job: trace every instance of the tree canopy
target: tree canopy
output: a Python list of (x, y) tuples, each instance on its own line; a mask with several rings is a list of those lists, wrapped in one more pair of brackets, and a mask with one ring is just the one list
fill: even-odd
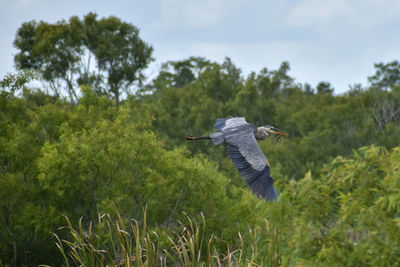
[(118, 107), (122, 91), (131, 94), (133, 83), (141, 84), (144, 77), (143, 71), (152, 59), (153, 48), (142, 40), (139, 36), (139, 29), (133, 25), (122, 21), (116, 17), (112, 17), (98, 19), (96, 14), (89, 12), (82, 20), (75, 16), (70, 18), (68, 22), (63, 20), (54, 24), (32, 21), (24, 23), (18, 30), (14, 44), (19, 51), (15, 56), (15, 62), (18, 69), (32, 69), (37, 70), (41, 73), (44, 80), (48, 82), (55, 95), (59, 96), (62, 87), (60, 83), (64, 83), (71, 101), (77, 101), (79, 86), (84, 85), (91, 85), (96, 91), (112, 95)]

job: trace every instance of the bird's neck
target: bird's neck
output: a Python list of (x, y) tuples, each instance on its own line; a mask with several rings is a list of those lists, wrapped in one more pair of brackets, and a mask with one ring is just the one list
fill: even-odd
[(262, 140), (266, 139), (268, 135), (265, 132), (263, 127), (257, 127), (256, 132), (255, 130), (255, 135), (256, 139), (261, 140)]

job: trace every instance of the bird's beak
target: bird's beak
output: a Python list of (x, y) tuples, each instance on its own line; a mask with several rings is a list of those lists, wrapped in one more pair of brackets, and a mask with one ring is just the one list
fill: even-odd
[(272, 130), (272, 131), (279, 136), (288, 135), (288, 133), (278, 129), (274, 127), (270, 129)]
[(274, 127), (270, 129), (272, 130), (271, 131), (275, 133), (277, 136), (277, 140), (276, 138), (275, 145), (278, 142), (281, 137), (281, 136), (288, 135), (288, 133), (278, 129)]

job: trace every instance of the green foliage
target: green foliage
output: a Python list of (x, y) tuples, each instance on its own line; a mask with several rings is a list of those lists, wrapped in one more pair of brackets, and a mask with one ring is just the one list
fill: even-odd
[(292, 219), (295, 226), (293, 238), (290, 243), (295, 249), (293, 251), (294, 255), (307, 261), (352, 266), (356, 264), (365, 264), (385, 266), (399, 264), (400, 252), (397, 248), (400, 234), (400, 230), (396, 220), (400, 214), (397, 206), (400, 195), (398, 190), (400, 165), (398, 163), (399, 149), (394, 149), (390, 154), (380, 147), (374, 147), (368, 148), (363, 148), (351, 159), (337, 158), (329, 165), (325, 167), (322, 176), (316, 179), (309, 175), (292, 189), (292, 195), (297, 201), (293, 204), (297, 206), (298, 212)]
[[(263, 266), (265, 262), (270, 266), (277, 266), (281, 265), (279, 253), (276, 246), (279, 239), (275, 228), (272, 232), (267, 220), (264, 228), (248, 229), (251, 233), (249, 240), (245, 241), (239, 232), (240, 246), (237, 250), (216, 236), (206, 237), (207, 220), (202, 216), (199, 222), (188, 216), (184, 222), (180, 222), (176, 229), (172, 230), (158, 229), (148, 229), (145, 210), (143, 220), (139, 222), (133, 219), (129, 221), (124, 220), (117, 211), (116, 220), (109, 214), (100, 215), (95, 225), (91, 223), (86, 230), (81, 223), (75, 228), (67, 217), (66, 229), (68, 233), (68, 240), (62, 240), (55, 234), (58, 249), (63, 257), (66, 266), (117, 266), (121, 265), (128, 266), (239, 266), (243, 265), (250, 266)], [(263, 242), (268, 250), (264, 251), (258, 250), (260, 236), (264, 237)], [(218, 243), (224, 244), (225, 251), (221, 252)], [(251, 251), (245, 249), (251, 247)]]
[(153, 91), (162, 90), (165, 88), (169, 88), (173, 87), (182, 88), (196, 80), (202, 71), (207, 67), (211, 66), (212, 63), (203, 58), (193, 57), (188, 58), (190, 59), (179, 61), (169, 61), (163, 64), (160, 72), (158, 76), (153, 81)]
[[(3, 167), (0, 178), (1, 219), (4, 226), (0, 232), (3, 241), (1, 258), (8, 262), (27, 263), (31, 264), (48, 263), (56, 264), (60, 259), (54, 252), (55, 248), (51, 240), (52, 234), (62, 224), (64, 214), (76, 223), (82, 216), (82, 224), (86, 225), (97, 218), (98, 214), (106, 212), (113, 213), (113, 202), (117, 206), (124, 218), (136, 218), (141, 221), (141, 212), (144, 207), (149, 208), (148, 216), (149, 226), (173, 227), (188, 214), (197, 218), (201, 212), (209, 219), (205, 237), (209, 238), (217, 231), (222, 238), (234, 241), (238, 231), (261, 220), (255, 214), (262, 214), (265, 210), (264, 205), (254, 209), (245, 209), (236, 201), (247, 195), (251, 196), (247, 201), (248, 205), (253, 205), (259, 201), (249, 192), (239, 191), (230, 194), (227, 189), (229, 182), (217, 169), (217, 165), (208, 161), (201, 155), (191, 158), (184, 149), (165, 150), (164, 146), (148, 128), (150, 119), (143, 114), (138, 116), (126, 106), (118, 111), (109, 99), (97, 95), (89, 88), (83, 88), (84, 95), (78, 106), (74, 107), (67, 103), (38, 101), (42, 95), (33, 96), (34, 92), (26, 93), (27, 98), (8, 98), (1, 102), (5, 122), (1, 137), (2, 143), (1, 157)], [(226, 229), (224, 222), (237, 221), (235, 227)], [(243, 219), (250, 219), (244, 224), (238, 223)], [(241, 208), (241, 213), (233, 212)], [(35, 102), (26, 103), (27, 99)]]
[(386, 89), (390, 89), (397, 86), (397, 88), (400, 84), (400, 63), (396, 60), (393, 61), (385, 64), (383, 63), (379, 63), (375, 64), (375, 68), (377, 69), (375, 75), (368, 77), (368, 79), (372, 86), (378, 88), (385, 90)]
[[(67, 240), (62, 240), (55, 234), (56, 243), (67, 267), (71, 265), (96, 266), (116, 266), (121, 265), (128, 266), (132, 265), (139, 266), (239, 266), (243, 265), (250, 266), (277, 266), (281, 265), (279, 249), (279, 235), (266, 220), (264, 227), (258, 227), (254, 229), (249, 229), (248, 239), (244, 239), (239, 231), (238, 236), (240, 243), (236, 249), (230, 244), (214, 235), (210, 237), (206, 236), (207, 221), (202, 215), (199, 221), (188, 216), (174, 229), (169, 230), (157, 228), (151, 229), (147, 226), (146, 211), (144, 211), (143, 221), (139, 222), (133, 219), (129, 221), (124, 220), (116, 210), (116, 220), (109, 214), (100, 215), (95, 224), (90, 223), (88, 228), (84, 229), (81, 220), (76, 229), (67, 217), (67, 225), (63, 230), (67, 230)], [(221, 243), (225, 250), (221, 252)]]
[[(131, 85), (135, 82), (141, 83), (143, 79), (143, 71), (151, 60), (152, 47), (139, 38), (139, 31), (136, 27), (113, 16), (107, 18), (97, 19), (97, 14), (90, 13), (81, 20), (75, 16), (71, 17), (68, 22), (63, 20), (53, 24), (33, 21), (24, 23), (18, 30), (14, 44), (19, 51), (15, 57), (15, 62), (18, 69), (25, 70), (37, 70), (41, 73), (44, 80), (48, 82), (56, 98), (62, 93), (62, 81), (67, 90), (71, 103), (79, 100), (78, 87), (84, 84), (93, 86), (100, 93), (106, 93), (113, 96), (118, 107), (122, 90), (129, 94), (132, 90)], [(91, 63), (92, 58), (96, 63)]]
[(128, 94), (131, 92), (130, 87), (133, 82), (141, 83), (144, 78), (143, 71), (152, 59), (151, 56), (153, 51), (152, 47), (139, 38), (139, 30), (133, 25), (123, 22), (116, 17), (103, 18), (97, 21), (95, 14), (90, 13), (84, 19), (84, 25), (86, 32), (86, 45), (90, 52), (92, 52), (97, 61), (98, 68), (107, 73), (107, 83), (110, 91), (114, 96), (117, 106), (119, 105), (121, 88)]
[[(46, 128), (46, 119), (51, 114), (35, 112), (43, 110), (43, 108), (32, 103), (26, 103), (24, 99), (18, 98), (4, 91), (1, 95), (0, 108), (1, 123), (0, 140), (0, 160), (1, 164), (0, 181), (0, 197), (1, 201), (0, 208), (2, 226), (0, 232), (2, 242), (0, 252), (1, 258), (10, 263), (12, 258), (14, 262), (35, 262), (40, 253), (43, 244), (39, 237), (48, 235), (48, 231), (45, 230), (48, 225), (61, 223), (54, 216), (54, 209), (41, 205), (45, 199), (41, 197), (41, 189), (37, 185), (37, 170), (34, 162), (39, 158), (41, 148), (45, 138), (50, 135), (50, 128)], [(51, 110), (50, 106), (55, 107), (53, 103), (45, 108)]]
[(18, 91), (25, 88), (26, 84), (33, 80), (38, 78), (36, 73), (33, 71), (24, 71), (16, 74), (7, 74), (0, 82), (0, 87), (2, 90), (2, 92), (7, 90), (8, 91), (12, 94), (13, 94)]
[(397, 245), (400, 241), (400, 193), (399, 189), (400, 181), (400, 149), (396, 148), (391, 153), (380, 147), (363, 148), (356, 152), (352, 158), (339, 157), (324, 167), (322, 174), (318, 177), (313, 176), (310, 171), (301, 181), (285, 181), (280, 184), (283, 188), (280, 201), (266, 207), (265, 221), (238, 232), (238, 242), (222, 238), (215, 232), (211, 236), (207, 234), (208, 220), (201, 217), (197, 219), (188, 218), (171, 229), (147, 227), (149, 219), (145, 216), (139, 223), (136, 219), (128, 223), (117, 213), (119, 219), (115, 221), (108, 215), (99, 216), (98, 223), (83, 231), (82, 223), (76, 231), (68, 220), (70, 234), (64, 242), (57, 238), (57, 243), (67, 262), (72, 261), (76, 264), (91, 265), (94, 256), (98, 262), (114, 265), (129, 260), (137, 266), (157, 265), (162, 266), (178, 265), (183, 266), (209, 266), (222, 265), (233, 266), (249, 264), (255, 266), (305, 265), (342, 266), (367, 265), (384, 266), (398, 265), (400, 260), (400, 251)]

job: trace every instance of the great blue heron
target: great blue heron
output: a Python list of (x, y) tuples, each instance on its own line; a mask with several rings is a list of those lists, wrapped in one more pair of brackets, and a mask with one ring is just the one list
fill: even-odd
[(192, 140), (211, 139), (216, 146), (225, 142), (227, 143), (227, 151), (233, 162), (253, 192), (259, 197), (261, 197), (267, 201), (275, 201), (279, 196), (274, 185), (274, 181), (270, 173), (270, 166), (268, 161), (258, 144), (256, 140), (264, 140), (270, 134), (277, 134), (277, 142), (282, 135), (287, 135), (287, 133), (276, 128), (268, 125), (257, 127), (255, 125), (247, 123), (244, 117), (237, 117), (235, 118), (221, 118), (216, 120), (214, 127), (219, 132), (215, 132), (206, 137), (200, 137), (188, 136), (184, 138), (187, 140)]

